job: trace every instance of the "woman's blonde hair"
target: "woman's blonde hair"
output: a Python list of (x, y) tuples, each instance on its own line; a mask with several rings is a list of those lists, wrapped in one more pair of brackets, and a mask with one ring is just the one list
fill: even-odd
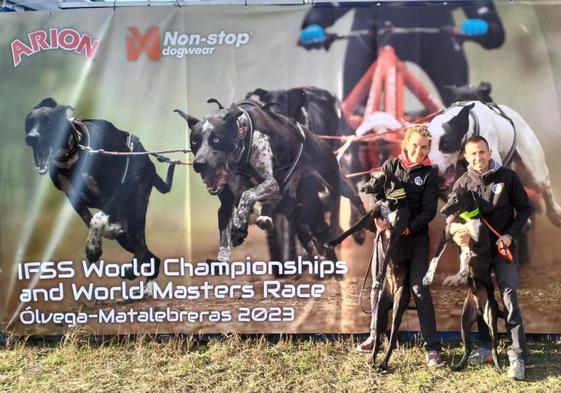
[(414, 124), (406, 127), (404, 136), (402, 140), (401, 145), (402, 150), (405, 150), (405, 147), (408, 143), (412, 135), (416, 133), (423, 137), (427, 137), (429, 140), (429, 148), (432, 141), (432, 138), (427, 125), (423, 124)]

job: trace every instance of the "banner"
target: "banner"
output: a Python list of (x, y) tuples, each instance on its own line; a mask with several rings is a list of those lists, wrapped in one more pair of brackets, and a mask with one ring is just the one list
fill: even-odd
[[(374, 236), (369, 230), (358, 232), (333, 249), (323, 246), (361, 217), (360, 205), (371, 206), (371, 197), (356, 190), (369, 177), (366, 173), (400, 151), (401, 123), (429, 121), (434, 111), (451, 102), (443, 86), (449, 81), (490, 82), (493, 102), (508, 106), (530, 127), (517, 127), (518, 147), (533, 132), (545, 154), (543, 166), (523, 167), (518, 159), (507, 163), (521, 175), (536, 209), (519, 244), (521, 255), (519, 299), (527, 333), (561, 333), (561, 246), (553, 201), (561, 199), (561, 172), (557, 152), (561, 149), (559, 8), (551, 4), (496, 4), (496, 15), (506, 35), (495, 43), (454, 37), (453, 29), (476, 12), (465, 6), (424, 5), (352, 9), (325, 9), (318, 20), (309, 6), (199, 6), (69, 10), (58, 13), (35, 12), (0, 15), (0, 169), (0, 330), (20, 334), (61, 334), (73, 328), (90, 334), (171, 333), (361, 333), (369, 331), (371, 271)], [(456, 247), (449, 245), (431, 288), (439, 331), (458, 331), (465, 289), (443, 286), (443, 279), (460, 268)], [(392, 80), (391, 66), (379, 94), (368, 79), (360, 79), (384, 48), (390, 48), (406, 64), (417, 84), (408, 79), (401, 95), (400, 78)], [(395, 27), (410, 26), (405, 16), (414, 14), (419, 27), (447, 27), (433, 33), (440, 44), (431, 46), (420, 34), (398, 36), (395, 30), (368, 31), (369, 20), (390, 20)], [(302, 27), (327, 20), (325, 48), (305, 48), (298, 44)], [(440, 213), (430, 222), (431, 258), (445, 223)], [(420, 330), (416, 310), (405, 312), (401, 330)], [(342, 135), (363, 135), (357, 140)]]

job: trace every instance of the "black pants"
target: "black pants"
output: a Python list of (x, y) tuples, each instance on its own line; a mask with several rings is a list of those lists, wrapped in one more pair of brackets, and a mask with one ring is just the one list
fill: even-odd
[[(428, 268), (429, 246), (429, 240), (428, 231), (422, 231), (413, 235), (411, 241), (412, 248), (411, 256), (409, 260), (409, 284), (411, 288), (411, 293), (414, 299), (416, 305), (422, 336), (425, 343), (424, 346), (427, 351), (441, 351), (441, 345), (440, 338), (437, 333), (436, 328), (435, 312), (429, 287), (422, 284), (422, 280)], [(384, 259), (378, 255), (382, 254), (387, 242), (384, 236), (378, 233), (374, 243), (375, 247), (372, 262), (372, 273), (374, 282), (378, 273), (378, 267), (376, 261)], [(371, 321), (371, 335), (374, 335), (374, 315)], [(374, 308), (374, 292), (372, 289), (371, 295), (372, 311)]]
[[(517, 298), (517, 290), (519, 281), (518, 262), (516, 256), (514, 262), (510, 263), (507, 262), (501, 257), (497, 255), (493, 257), (492, 265), (496, 278), (498, 282), (505, 313), (505, 325), (510, 341), (511, 345), (508, 351), (509, 359), (521, 358), (527, 361), (528, 355), (528, 351), (521, 313)], [(491, 338), (487, 327), (484, 321), (478, 317), (479, 338), (481, 347), (491, 348)], [(512, 254), (516, 255), (516, 251)]]

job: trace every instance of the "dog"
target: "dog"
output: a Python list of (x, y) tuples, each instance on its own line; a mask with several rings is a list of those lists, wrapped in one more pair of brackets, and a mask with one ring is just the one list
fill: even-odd
[[(74, 109), (67, 105), (60, 105), (52, 98), (46, 98), (37, 104), (25, 118), (25, 143), (32, 148), (35, 165), (38, 173), (42, 176), (48, 172), (55, 187), (64, 192), (72, 206), (89, 228), (89, 232), (84, 253), (91, 264), (97, 262), (102, 254), (101, 238), (115, 239), (123, 248), (132, 253), (141, 264), (151, 264), (150, 275), (147, 279), (147, 284), (158, 276), (160, 260), (147, 247), (145, 237), (145, 222), (150, 193), (153, 187), (162, 193), (170, 192), (173, 178), (174, 164), (169, 166), (165, 183), (157, 174), (154, 165), (146, 155), (139, 155), (127, 157), (90, 154), (82, 148), (101, 149), (120, 152), (146, 152), (137, 136), (119, 129), (106, 120), (89, 119), (85, 120), (71, 119), (67, 116)], [(136, 278), (132, 269), (126, 269), (125, 278), (130, 279)], [(100, 209), (93, 216), (90, 209)], [(148, 294), (152, 285), (147, 285)]]
[(389, 345), (382, 363), (378, 367), (379, 371), (386, 371), (391, 354), (396, 347), (397, 335), (403, 314), (407, 308), (410, 295), (410, 288), (408, 284), (408, 265), (412, 248), (411, 237), (400, 236), (409, 225), (410, 214), (405, 192), (402, 183), (393, 175), (386, 175), (383, 171), (373, 172), (370, 180), (360, 188), (361, 192), (372, 195), (374, 202), (370, 210), (360, 221), (336, 238), (329, 242), (327, 246), (334, 247), (356, 230), (366, 227), (378, 218), (384, 219), (390, 226), (389, 236), (381, 264), (377, 266), (378, 273), (373, 286), (373, 312), (376, 320), (375, 331), (375, 343), (370, 362), (375, 366), (375, 360), (380, 349), (381, 337), (386, 330), (389, 310), (393, 308), (393, 317), (390, 335)]
[(473, 324), (477, 319), (478, 315), (482, 316), (489, 329), (492, 342), (492, 356), (496, 370), (500, 371), (497, 354), (497, 344), (498, 332), (497, 327), (498, 307), (494, 295), (494, 287), (491, 277), (491, 265), (492, 261), (490, 237), (487, 227), (482, 223), (480, 214), (477, 194), (464, 188), (459, 188), (450, 193), (446, 203), (440, 211), (446, 218), (447, 224), (444, 234), (435, 251), (435, 256), (431, 261), (427, 272), (423, 279), (423, 284), (428, 286), (432, 283), (438, 263), (451, 237), (458, 231), (468, 231), (472, 240), (470, 245), (460, 247), (460, 269), (455, 276), (449, 277), (444, 281), (455, 282), (467, 282), (468, 289), (463, 307), (461, 321), (461, 334), (464, 347), (464, 354), (459, 363), (451, 368), (455, 371), (462, 370), (466, 365), (472, 349), (469, 335)]
[[(185, 119), (190, 130), (190, 145), (194, 154), (193, 169), (200, 174), (210, 194), (219, 196), (221, 204), (218, 213), (218, 224), (220, 235), (220, 244), (217, 261), (230, 261), (231, 246), (241, 245), (247, 235), (250, 213), (257, 201), (269, 205), (276, 204), (287, 194), (294, 202), (295, 213), (290, 216), (306, 219), (297, 201), (298, 189), (301, 179), (312, 176), (334, 195), (350, 198), (352, 208), (364, 213), (365, 209), (360, 198), (340, 172), (337, 160), (328, 144), (318, 138), (305, 127), (285, 116), (272, 112), (267, 105), (263, 106), (253, 100), (245, 100), (231, 105), (228, 109), (221, 107), (199, 120), (178, 109), (174, 110)], [(310, 241), (303, 241), (308, 253), (317, 253)], [(300, 222), (298, 228), (305, 228), (308, 223)]]
[(546, 164), (544, 152), (538, 139), (530, 127), (518, 113), (506, 106), (485, 103), (478, 101), (468, 101), (454, 104), (432, 119), (429, 125), (429, 129), (432, 139), (431, 149), (429, 155), (433, 164), (438, 168), (440, 190), (445, 193), (455, 181), (462, 155), (463, 146), (466, 139), (474, 135), (481, 135), (488, 141), (493, 160), (499, 164), (515, 169), (524, 185), (533, 189), (542, 195), (545, 202), (547, 218), (555, 225), (561, 228), (561, 209), (554, 196), (550, 180), (549, 170)]

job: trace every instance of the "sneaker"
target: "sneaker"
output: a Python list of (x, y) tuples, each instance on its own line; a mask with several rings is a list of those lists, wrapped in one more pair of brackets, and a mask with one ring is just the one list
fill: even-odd
[(512, 379), (520, 381), (525, 379), (525, 367), (524, 360), (517, 358), (515, 358), (510, 360), (510, 366), (508, 370), (507, 376)]
[(437, 368), (443, 366), (444, 364), (438, 352), (436, 351), (428, 351), (426, 355), (427, 362), (427, 366), (430, 368)]
[(493, 359), (491, 350), (487, 348), (483, 347), (479, 347), (474, 351), (472, 352), (468, 358), (468, 364), (471, 365), (491, 364), (494, 362)]
[(374, 347), (375, 341), (373, 337), (368, 337), (366, 340), (361, 343), (357, 345), (356, 349), (360, 352), (370, 352), (372, 351)]

